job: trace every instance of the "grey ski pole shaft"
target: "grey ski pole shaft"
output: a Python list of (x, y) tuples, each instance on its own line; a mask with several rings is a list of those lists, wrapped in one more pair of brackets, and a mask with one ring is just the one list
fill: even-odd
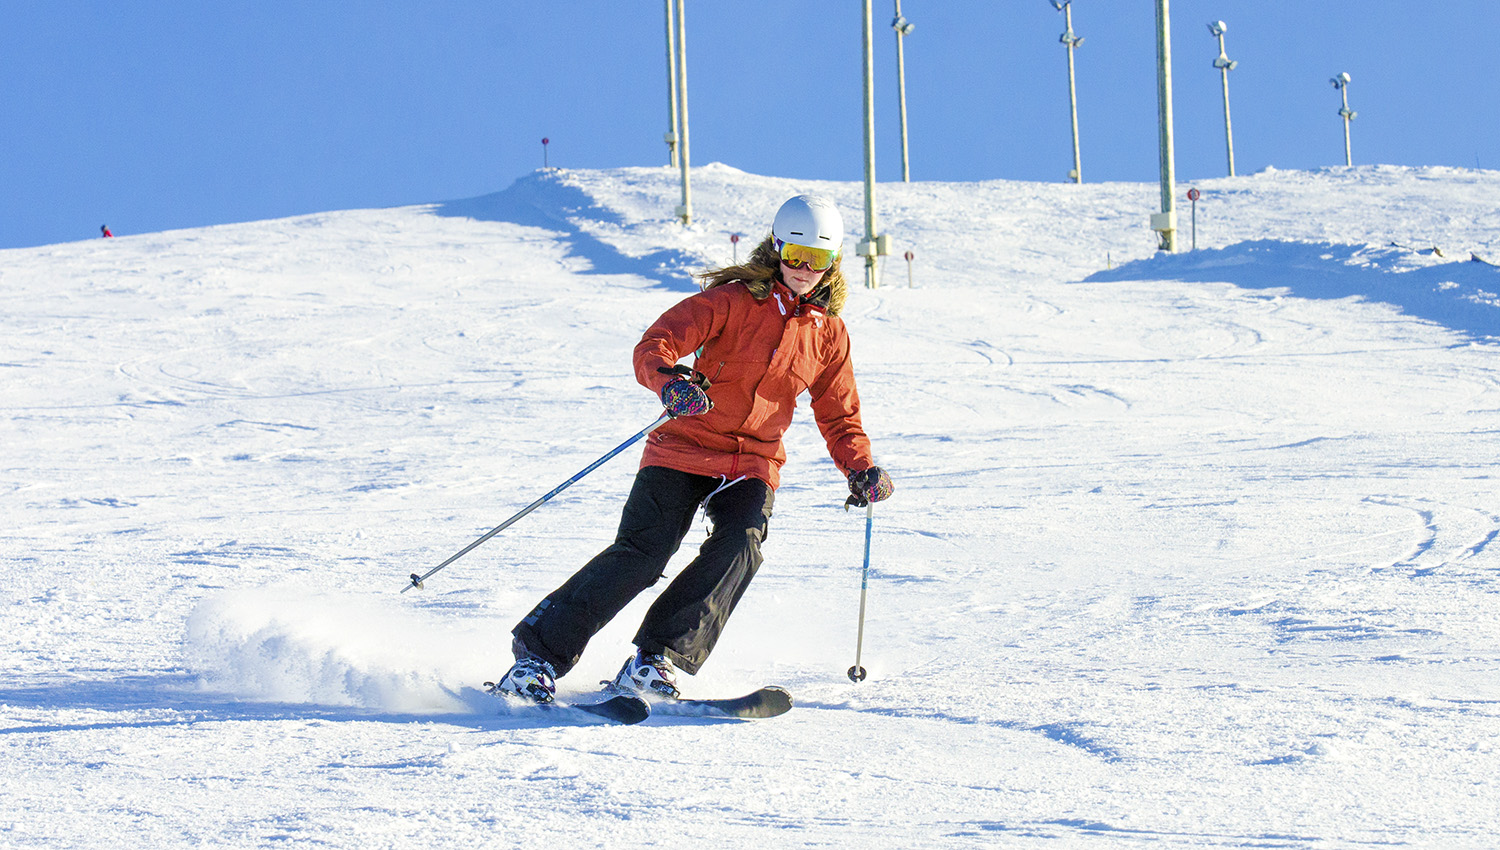
[(401, 589), (403, 593), (413, 588), (422, 588), (427, 579), (495, 536), (531, 512), (641, 439), (672, 418), (670, 414), (664, 412), (655, 422), (616, 447), (537, 500), (424, 574), (411, 573), (407, 584)]
[(869, 574), (873, 519), (873, 501), (866, 505), (865, 541), (864, 556), (861, 584), (855, 664), (847, 671), (850, 680), (857, 683), (866, 679), (867, 671), (860, 664), (861, 658)]

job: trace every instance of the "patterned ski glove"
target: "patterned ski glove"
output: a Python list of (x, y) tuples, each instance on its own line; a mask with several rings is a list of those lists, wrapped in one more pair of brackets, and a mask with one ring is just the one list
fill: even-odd
[(894, 490), (894, 485), (888, 474), (879, 467), (875, 466), (862, 471), (850, 473), (847, 480), (852, 494), (846, 501), (846, 509), (851, 506), (864, 507), (873, 502), (883, 501), (891, 496)]
[(657, 372), (680, 376), (665, 385), (662, 389), (660, 395), (663, 406), (672, 417), (700, 415), (709, 411), (713, 405), (706, 392), (710, 385), (707, 377), (685, 366), (660, 367)]

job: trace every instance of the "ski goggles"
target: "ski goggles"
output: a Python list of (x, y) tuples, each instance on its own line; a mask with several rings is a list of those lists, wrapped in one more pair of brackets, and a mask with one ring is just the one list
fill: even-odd
[(780, 248), (780, 261), (791, 268), (799, 270), (805, 269), (815, 271), (824, 271), (831, 268), (838, 255), (838, 250), (818, 248), (787, 243), (781, 243)]

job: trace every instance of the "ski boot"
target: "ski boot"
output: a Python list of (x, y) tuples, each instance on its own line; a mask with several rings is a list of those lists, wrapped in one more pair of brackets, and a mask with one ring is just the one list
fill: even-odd
[(615, 679), (605, 683), (622, 692), (635, 692), (653, 696), (675, 699), (680, 698), (680, 692), (676, 684), (676, 672), (669, 660), (661, 654), (648, 654), (638, 650), (635, 655), (628, 659)]
[(486, 693), (508, 697), (514, 696), (532, 702), (542, 704), (554, 702), (556, 692), (555, 672), (549, 663), (533, 657), (523, 657), (517, 659), (515, 663), (499, 682), (486, 682)]

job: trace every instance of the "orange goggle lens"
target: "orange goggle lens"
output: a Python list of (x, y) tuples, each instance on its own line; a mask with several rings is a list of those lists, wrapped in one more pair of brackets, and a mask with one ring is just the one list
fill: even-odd
[(815, 271), (823, 271), (831, 268), (838, 254), (836, 250), (826, 249), (783, 243), (780, 252), (781, 261), (793, 269), (809, 269)]

